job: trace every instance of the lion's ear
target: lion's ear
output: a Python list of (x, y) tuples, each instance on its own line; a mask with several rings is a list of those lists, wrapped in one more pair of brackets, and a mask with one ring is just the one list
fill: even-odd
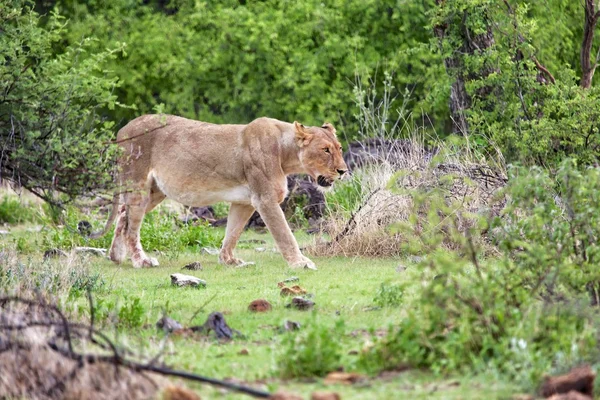
[(304, 125), (294, 120), (295, 136), (297, 145), (300, 147), (308, 145), (313, 136)]
[(336, 134), (336, 130), (331, 123), (327, 122), (326, 122), (322, 125), (321, 129), (322, 128), (329, 131), (330, 132), (334, 135)]

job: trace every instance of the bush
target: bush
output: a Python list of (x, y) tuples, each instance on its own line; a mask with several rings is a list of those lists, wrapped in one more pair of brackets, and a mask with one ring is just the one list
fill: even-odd
[[(149, 251), (165, 251), (174, 256), (189, 248), (198, 249), (202, 247), (220, 247), (223, 238), (222, 232), (209, 226), (207, 223), (188, 224), (177, 226), (177, 216), (160, 207), (145, 216), (141, 229), (141, 241), (144, 248)], [(95, 230), (104, 225), (106, 216), (103, 215), (99, 218), (84, 214), (74, 207), (69, 206), (62, 210), (60, 218), (62, 225), (56, 225), (49, 216), (44, 220), (48, 227), (44, 232), (43, 241), (44, 246), (48, 248), (58, 248), (69, 249), (76, 246), (88, 246), (104, 248), (109, 248), (112, 240), (113, 233), (112, 231), (103, 237), (96, 239), (90, 239), (86, 236), (81, 234), (77, 229), (78, 222), (82, 220), (91, 220)]]
[(402, 285), (396, 284), (392, 284), (384, 282), (380, 286), (373, 300), (376, 305), (382, 307), (396, 307), (401, 305), (403, 301), (404, 289)]
[(340, 339), (344, 333), (344, 324), (342, 320), (337, 321), (333, 328), (320, 324), (314, 318), (307, 326), (297, 333), (293, 332), (288, 333), (285, 337), (282, 344), (283, 349), (278, 358), (278, 366), (280, 374), (283, 378), (295, 378), (302, 377), (323, 376), (339, 367), (342, 350)]
[(71, 257), (55, 262), (49, 260), (42, 262), (36, 261), (30, 258), (24, 259), (20, 257), (12, 250), (7, 249), (0, 252), (0, 294), (22, 294), (26, 296), (33, 294), (44, 296), (62, 301), (79, 297), (88, 291), (98, 292), (105, 288), (105, 282), (102, 276), (97, 273), (93, 273), (78, 257)]
[(146, 311), (139, 297), (130, 297), (125, 296), (124, 300), (124, 304), (120, 308), (118, 314), (118, 320), (119, 325), (125, 327), (130, 328), (138, 328), (142, 326), (145, 321)]
[(353, 118), (352, 97), (347, 95), (356, 72), (377, 77), (373, 80), (380, 86), (383, 78), (375, 72), (384, 64), (403, 72), (393, 78), (401, 85), (411, 85), (413, 94), (412, 108), (430, 111), (434, 121), (447, 113), (446, 97), (429, 95), (441, 78), (445, 81), (441, 60), (428, 46), (431, 35), (427, 12), (435, 1), (407, 2), (399, 9), (395, 1), (327, 1), (313, 0), (291, 3), (279, 0), (240, 3), (227, 0), (205, 2), (171, 1), (163, 8), (121, 0), (108, 0), (101, 3), (83, 3), (70, 0), (61, 0), (58, 7), (70, 19), (70, 30), (62, 36), (71, 44), (92, 33), (101, 40), (95, 45), (100, 50), (115, 43), (127, 43), (127, 53), (104, 64), (115, 72), (123, 84), (116, 90), (121, 103), (137, 105), (137, 110), (120, 108), (110, 112), (114, 121), (127, 121), (140, 114), (152, 111), (156, 104), (165, 103), (165, 112), (212, 122), (231, 123), (246, 123), (262, 115), (291, 121), (295, 119), (319, 126), (326, 120), (335, 121), (339, 131), (351, 136), (358, 130)]
[[(426, 252), (429, 257), (420, 263), (417, 280), (423, 283), (407, 310), (408, 317), (385, 338), (361, 357), (361, 364), (370, 369), (393, 368), (406, 364), (416, 367), (427, 367), (437, 371), (452, 371), (493, 367), (528, 385), (553, 368), (564, 368), (583, 361), (592, 361), (598, 354), (596, 334), (593, 326), (597, 323), (595, 313), (581, 305), (590, 283), (599, 281), (598, 271), (593, 267), (600, 230), (598, 193), (600, 182), (600, 171), (593, 169), (580, 171), (569, 161), (562, 164), (558, 175), (554, 179), (541, 169), (513, 169), (511, 183), (505, 192), (510, 200), (501, 218), (459, 215), (433, 192), (414, 196), (416, 212), (428, 216), (419, 223), (399, 225), (395, 228), (407, 236), (406, 250), (413, 253)], [(498, 260), (482, 260), (480, 243), (485, 242), (484, 232), (498, 243), (503, 256)], [(460, 217), (472, 219), (473, 224), (461, 224)]]
[(18, 224), (35, 221), (38, 217), (38, 211), (32, 206), (34, 205), (24, 203), (21, 199), (14, 196), (5, 195), (0, 203), (0, 223), (14, 224)]
[[(61, 17), (54, 13), (47, 18), (46, 28), (41, 28), (41, 18), (33, 9), (33, 1), (9, 0), (0, 3), (0, 24), (2, 28), (0, 39), (0, 92), (3, 96), (0, 105), (0, 146), (3, 150), (0, 159), (0, 177), (30, 190), (34, 194), (52, 203), (107, 189), (112, 183), (111, 170), (117, 149), (106, 145), (114, 136), (114, 124), (102, 117), (102, 111), (118, 105), (113, 91), (117, 82), (100, 66), (116, 55), (104, 46), (96, 53), (88, 53), (93, 40), (85, 39), (64, 48), (62, 54), (56, 54), (54, 47), (59, 45), (65, 25)], [(57, 191), (63, 194), (60, 198), (54, 195)]]

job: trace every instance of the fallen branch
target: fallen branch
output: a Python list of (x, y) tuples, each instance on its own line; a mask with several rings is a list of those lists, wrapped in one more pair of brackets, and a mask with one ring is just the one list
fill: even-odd
[[(119, 348), (104, 334), (94, 327), (95, 314), (91, 295), (87, 295), (90, 303), (91, 317), (90, 324), (70, 322), (59, 308), (42, 300), (34, 300), (13, 296), (0, 297), (0, 353), (8, 350), (19, 351), (38, 351), (39, 348), (46, 349), (69, 360), (75, 361), (76, 365), (65, 375), (44, 392), (48, 398), (59, 398), (68, 385), (86, 365), (99, 364), (106, 364), (115, 368), (116, 373), (120, 366), (133, 372), (142, 374), (148, 372), (170, 377), (176, 377), (197, 382), (205, 383), (259, 398), (269, 398), (271, 393), (254, 388), (171, 368), (164, 365), (157, 365), (158, 357), (154, 357), (146, 363), (123, 357), (131, 352)], [(45, 329), (44, 341), (37, 340), (27, 343), (27, 329)], [(90, 348), (84, 344), (86, 339), (107, 353), (86, 353), (75, 347), (74, 342), (83, 348)], [(205, 328), (223, 328), (222, 324), (214, 324)], [(117, 378), (120, 374), (114, 373)], [(17, 306), (12, 309), (10, 305)], [(232, 334), (231, 330), (226, 333)], [(15, 334), (10, 332), (20, 332)]]

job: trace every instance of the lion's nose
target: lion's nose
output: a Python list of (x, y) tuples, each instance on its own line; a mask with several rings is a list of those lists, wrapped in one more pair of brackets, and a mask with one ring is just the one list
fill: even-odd
[(337, 169), (337, 171), (340, 176), (345, 174), (347, 171), (347, 169)]

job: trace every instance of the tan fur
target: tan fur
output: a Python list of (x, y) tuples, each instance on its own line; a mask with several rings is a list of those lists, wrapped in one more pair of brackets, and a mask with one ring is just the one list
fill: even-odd
[(320, 176), (330, 185), (347, 171), (333, 126), (327, 123), (320, 127), (305, 127), (297, 122), (293, 124), (267, 118), (260, 118), (246, 125), (216, 125), (168, 115), (145, 115), (132, 121), (119, 131), (116, 142), (123, 148), (120, 179), (121, 196), (115, 196), (112, 212), (104, 231), (93, 235), (97, 237), (109, 228), (114, 218), (118, 219), (110, 255), (112, 260), (120, 264), (129, 252), (135, 267), (158, 265), (157, 261), (147, 256), (141, 246), (139, 232), (144, 215), (167, 197), (188, 206), (202, 206), (224, 201), (231, 203), (225, 237), (219, 258), (220, 262), (227, 264), (239, 264), (243, 262), (233, 257), (233, 250), (249, 218), (256, 209), (273, 235), (281, 253), (290, 266), (315, 268), (314, 263), (302, 254), (279, 205), (287, 194), (286, 175), (306, 172), (316, 180)]

